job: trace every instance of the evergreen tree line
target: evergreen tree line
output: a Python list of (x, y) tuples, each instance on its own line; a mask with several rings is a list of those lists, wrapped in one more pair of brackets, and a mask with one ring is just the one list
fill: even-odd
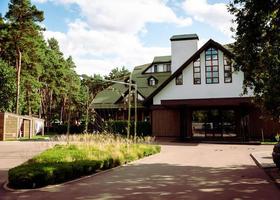
[[(85, 75), (79, 76), (75, 71), (75, 64), (71, 56), (65, 58), (59, 47), (58, 42), (54, 37), (46, 41), (43, 36), (44, 29), (40, 24), (44, 19), (44, 13), (31, 4), (30, 0), (11, 0), (7, 12), (4, 16), (0, 15), (0, 112), (13, 112), (18, 114), (31, 115), (41, 117), (46, 120), (46, 125), (49, 126), (51, 122), (58, 121), (65, 124), (67, 121), (82, 120), (85, 118), (85, 114), (89, 109), (90, 103), (98, 92), (109, 85), (103, 81), (104, 77), (100, 75), (89, 76)], [(122, 69), (116, 68), (105, 78), (109, 79), (115, 79), (123, 76), (129, 74), (129, 71), (123, 67)]]

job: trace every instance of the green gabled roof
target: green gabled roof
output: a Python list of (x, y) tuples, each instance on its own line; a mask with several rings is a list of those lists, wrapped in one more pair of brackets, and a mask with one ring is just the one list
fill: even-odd
[[(147, 68), (151, 66), (152, 62), (148, 64), (141, 65), (135, 67), (132, 73), (132, 80), (137, 84), (138, 88), (138, 92), (145, 98), (146, 98), (156, 90), (171, 74), (171, 72), (163, 72), (159, 73), (147, 74), (143, 73)], [(123, 106), (122, 104), (117, 104), (118, 100), (122, 99), (122, 95), (126, 94), (128, 91), (128, 87), (124, 85), (116, 83), (105, 89), (97, 94), (93, 102), (93, 107), (97, 109), (106, 108), (119, 108)], [(152, 76), (157, 79), (158, 83), (156, 86), (149, 86), (148, 83), (148, 78), (150, 77)], [(170, 58), (171, 60), (170, 56), (161, 56), (159, 57), (154, 57), (156, 58), (160, 58), (165, 61), (169, 59)]]
[(154, 63), (160, 63), (171, 62), (171, 56), (169, 55), (167, 56), (158, 56), (154, 57), (153, 62)]
[[(134, 80), (137, 84), (139, 93), (145, 98), (146, 98), (155, 90), (171, 75), (171, 72), (166, 72), (143, 74), (142, 72), (146, 70), (151, 64), (146, 64), (137, 67), (136, 66), (132, 73), (132, 80)], [(150, 77), (152, 76), (157, 79), (158, 83), (156, 86), (149, 86), (148, 83), (148, 78)]]
[(117, 83), (112, 85), (98, 93), (94, 99), (93, 103), (94, 105), (99, 104), (114, 104), (128, 89), (125, 85), (119, 84), (118, 85)]

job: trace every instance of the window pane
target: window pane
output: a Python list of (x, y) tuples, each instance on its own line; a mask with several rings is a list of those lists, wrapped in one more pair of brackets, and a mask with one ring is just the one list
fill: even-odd
[(218, 60), (213, 60), (212, 63), (214, 65), (218, 65)]
[(200, 78), (196, 78), (195, 80), (194, 78), (194, 84), (200, 84), (201, 82)]
[(200, 72), (200, 68), (196, 68), (198, 67), (194, 68), (194, 72)]
[(216, 54), (214, 55), (212, 55), (212, 59), (215, 60), (219, 59), (218, 58), (218, 55)]
[(200, 62), (194, 62), (194, 66), (197, 67), (201, 66), (200, 65)]
[(218, 83), (219, 81), (219, 79), (217, 78), (213, 78), (213, 83)]
[(225, 67), (226, 72), (227, 71), (231, 71), (231, 67), (227, 65)]
[(212, 72), (207, 72), (206, 75), (206, 77), (211, 77), (212, 76)]
[(210, 66), (208, 67), (206, 67), (206, 71), (208, 72), (212, 70), (210, 69), (213, 67)]
[(200, 73), (195, 73), (194, 76), (194, 78), (200, 78)]
[(224, 59), (224, 65), (228, 65), (227, 59)]
[(231, 78), (225, 78), (225, 82), (228, 83), (232, 82), (231, 81)]
[(206, 61), (206, 66), (211, 66), (211, 61)]
[(217, 54), (217, 50), (216, 49), (212, 49), (212, 54)]
[(218, 75), (218, 72), (213, 72), (213, 77), (218, 77), (219, 73)]
[(207, 55), (211, 55), (211, 49), (209, 49), (205, 52), (206, 54)]
[(163, 65), (159, 65), (158, 68), (158, 72), (163, 72)]
[(167, 64), (167, 71), (171, 71), (171, 65), (169, 64)]
[(218, 66), (213, 66), (213, 71), (218, 71)]
[(158, 66), (156, 65), (154, 65), (154, 72), (157, 72), (158, 70)]
[(206, 83), (211, 83), (211, 78), (207, 78), (206, 81)]
[(211, 60), (211, 55), (206, 55), (206, 60)]
[(180, 75), (176, 77), (176, 85), (182, 85), (183, 83), (183, 76), (181, 73)]

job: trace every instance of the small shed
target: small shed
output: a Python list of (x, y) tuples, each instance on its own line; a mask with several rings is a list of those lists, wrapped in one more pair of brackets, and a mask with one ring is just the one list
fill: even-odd
[(9, 140), (13, 140), (24, 137), (27, 138), (31, 138), (37, 134), (44, 135), (44, 120), (42, 119), (30, 116), (20, 115), (15, 114), (6, 112), (0, 112), (0, 141)]

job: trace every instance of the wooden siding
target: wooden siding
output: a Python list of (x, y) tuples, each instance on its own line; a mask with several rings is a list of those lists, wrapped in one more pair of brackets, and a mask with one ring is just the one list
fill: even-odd
[(15, 115), (13, 115), (5, 114), (5, 131), (4, 129), (5, 135), (5, 139), (15, 139), (17, 138), (18, 128), (18, 122), (19, 124), (18, 120), (19, 120), (17, 116)]
[(275, 135), (280, 134), (280, 123), (276, 120), (271, 120), (273, 119), (269, 116), (262, 115), (261, 111), (259, 109), (255, 108), (250, 110), (249, 119), (249, 133), (251, 138), (260, 139), (262, 139), (262, 133), (263, 131), (264, 138), (267, 139), (274, 139)]
[(29, 120), (24, 120), (23, 123), (24, 123), (23, 126), (24, 127), (23, 130), (23, 136), (26, 137), (31, 137), (29, 138), (33, 137), (31, 135), (31, 121)]
[(178, 110), (169, 110), (166, 109), (162, 110), (153, 110), (152, 113), (152, 121), (153, 135), (156, 136), (175, 137), (179, 137), (180, 135), (180, 111)]

